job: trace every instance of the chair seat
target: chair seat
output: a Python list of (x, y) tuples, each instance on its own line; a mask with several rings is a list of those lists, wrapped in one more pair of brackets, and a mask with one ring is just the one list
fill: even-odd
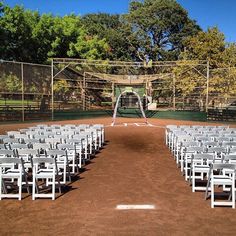
[(219, 176), (214, 176), (214, 184), (217, 184), (215, 185), (220, 184), (218, 185), (222, 184), (223, 186), (223, 184), (232, 185), (233, 181), (232, 183), (232, 178), (231, 178), (227, 176), (221, 175), (217, 175)]
[[(2, 177), (5, 178), (20, 178), (19, 172), (10, 172), (2, 174)], [(22, 175), (23, 177), (23, 174)]]
[(195, 172), (205, 172), (209, 170), (209, 166), (199, 165), (198, 165), (194, 167)]

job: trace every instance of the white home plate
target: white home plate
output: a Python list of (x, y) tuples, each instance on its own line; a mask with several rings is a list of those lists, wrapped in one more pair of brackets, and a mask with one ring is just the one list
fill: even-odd
[(151, 210), (155, 209), (155, 205), (148, 205), (144, 204), (146, 205), (118, 205), (117, 204), (116, 209), (121, 210)]

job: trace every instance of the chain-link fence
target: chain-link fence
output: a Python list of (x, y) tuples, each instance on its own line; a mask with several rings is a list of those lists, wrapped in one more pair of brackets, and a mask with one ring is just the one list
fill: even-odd
[(41, 65), (15, 62), (1, 61), (0, 66), (0, 89), (1, 93), (0, 100), (0, 120), (6, 121), (11, 120), (33, 120), (31, 119), (39, 120), (43, 118), (49, 119), (51, 112), (50, 102), (51, 100), (51, 81), (50, 76), (51, 67), (46, 65)]
[[(152, 110), (171, 110), (208, 111), (217, 110), (221, 117), (223, 110), (236, 110), (236, 106), (231, 105), (236, 101), (236, 68), (218, 68), (210, 69), (209, 64), (205, 61), (153, 62), (151, 66), (144, 65), (140, 63), (124, 62), (92, 61), (69, 59), (54, 59), (51, 65), (42, 65), (26, 63), (4, 61), (0, 61), (0, 121), (15, 120), (31, 120), (54, 119), (57, 112), (73, 111), (78, 112), (84, 110), (98, 110), (113, 109), (115, 105), (117, 97), (124, 91), (127, 86), (132, 87), (139, 95), (143, 101), (145, 99), (146, 108)], [(130, 96), (122, 99), (121, 106), (135, 108), (137, 101)]]

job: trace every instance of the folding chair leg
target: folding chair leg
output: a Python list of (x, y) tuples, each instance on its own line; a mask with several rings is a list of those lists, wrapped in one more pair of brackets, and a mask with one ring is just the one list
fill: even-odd
[(211, 184), (211, 208), (214, 208), (214, 198), (215, 200), (214, 191), (214, 182), (212, 179)]

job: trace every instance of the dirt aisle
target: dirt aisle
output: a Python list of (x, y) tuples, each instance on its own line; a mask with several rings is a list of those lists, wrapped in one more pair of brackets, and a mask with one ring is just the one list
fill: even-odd
[[(164, 128), (131, 126), (129, 127), (106, 127), (106, 135), (107, 145), (92, 161), (80, 175), (80, 179), (72, 183), (69, 191), (55, 201), (41, 199), (34, 201), (29, 197), (21, 201), (7, 199), (0, 202), (0, 235), (75, 235), (199, 235), (217, 235), (221, 234), (235, 235), (236, 225), (236, 210), (229, 208), (210, 209), (210, 201), (204, 201), (203, 193), (192, 193), (190, 188), (181, 175), (164, 143)], [(138, 210), (120, 211), (115, 209), (118, 204), (155, 204), (156, 210)]]

